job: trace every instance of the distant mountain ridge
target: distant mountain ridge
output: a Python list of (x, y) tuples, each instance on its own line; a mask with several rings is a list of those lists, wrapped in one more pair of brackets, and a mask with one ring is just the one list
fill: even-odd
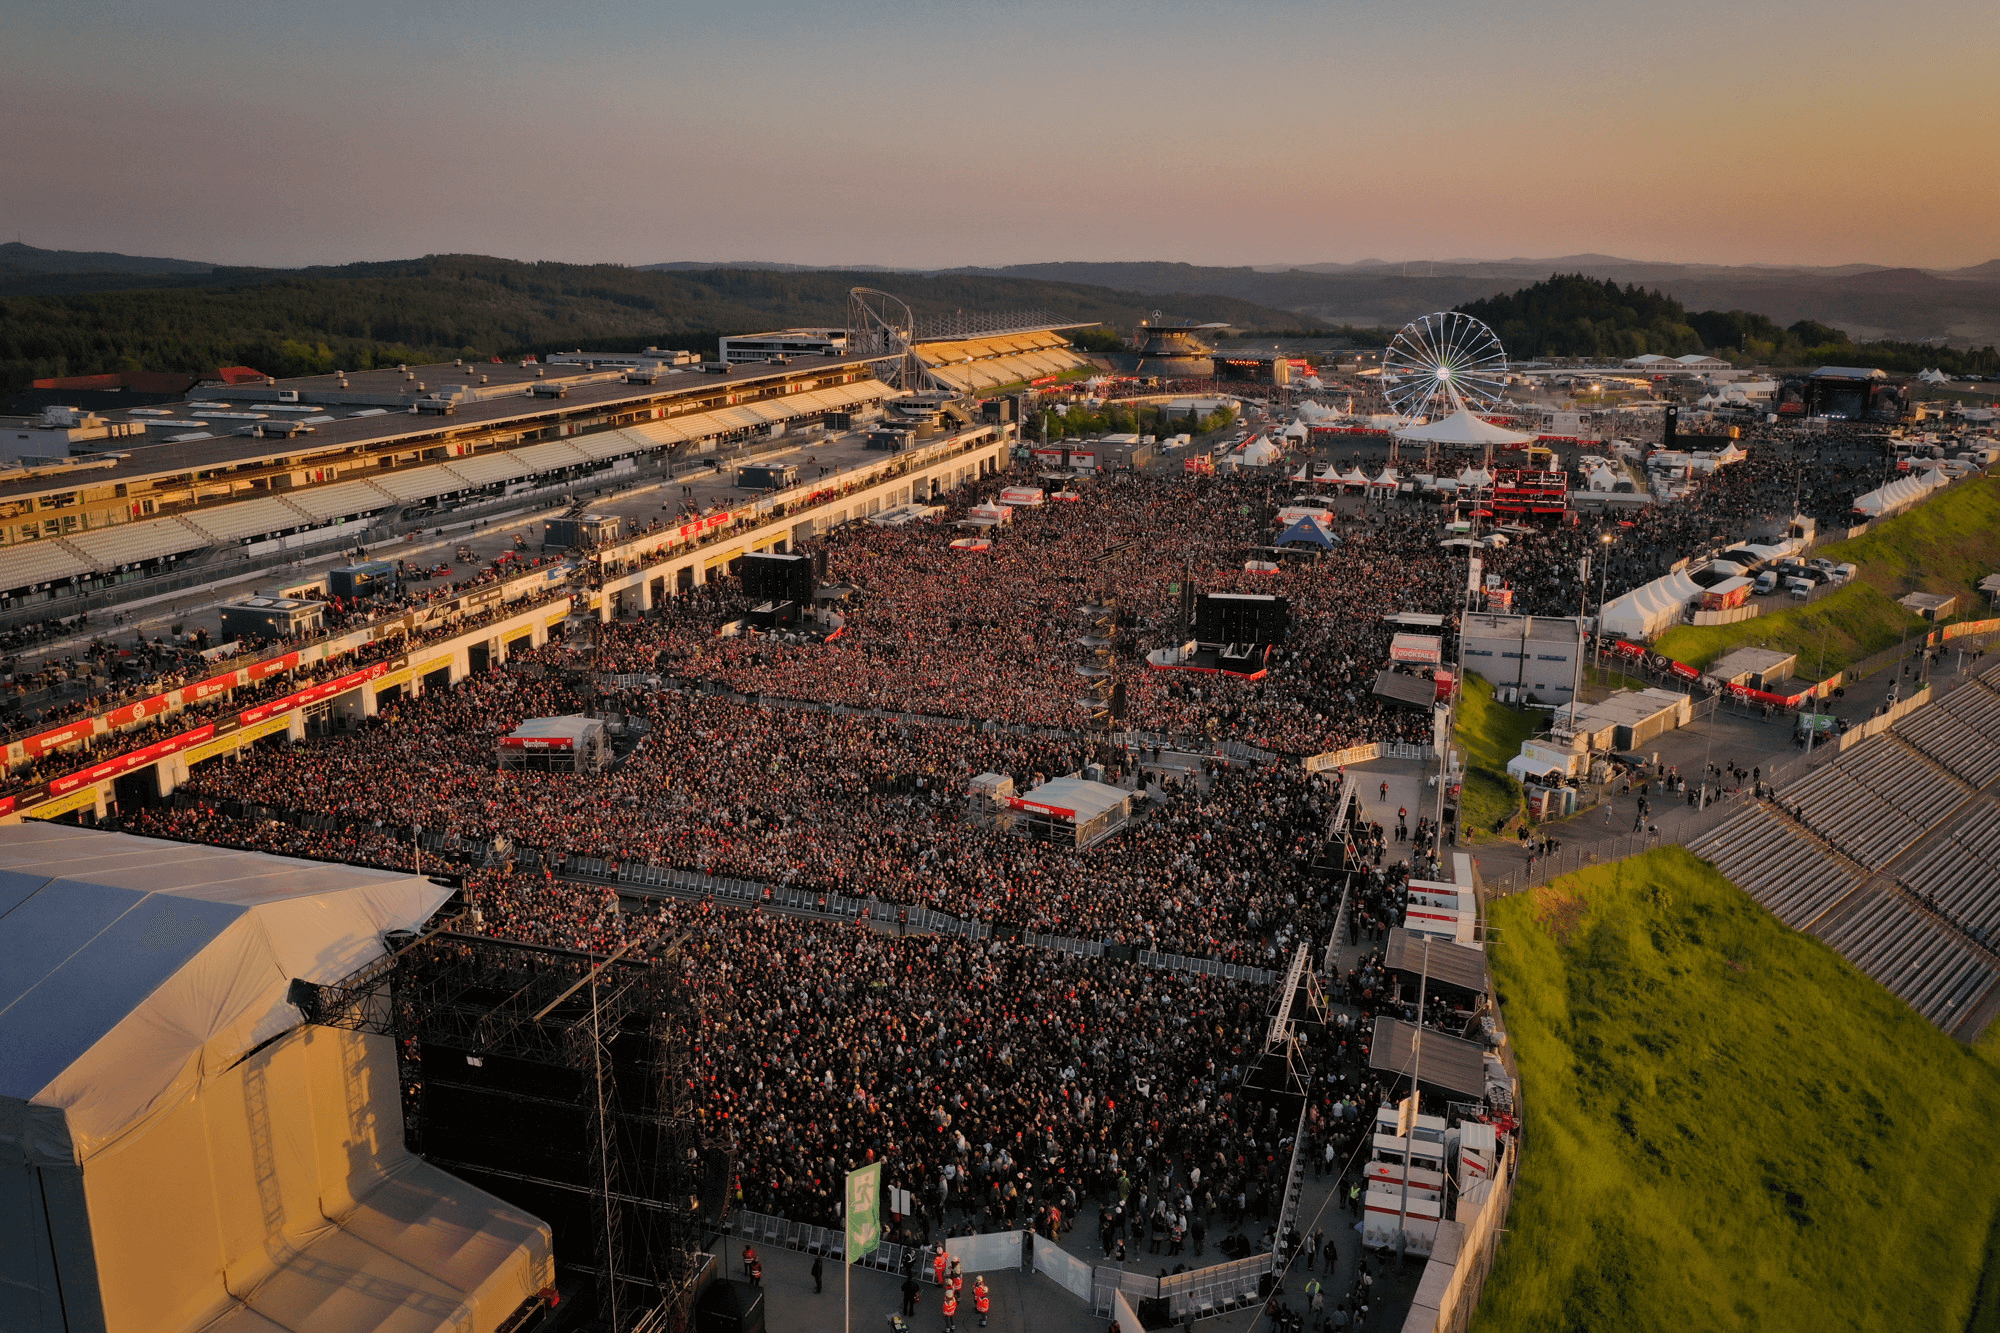
[(98, 273), (155, 274), (204, 274), (212, 271), (218, 266), (211, 263), (171, 258), (133, 256), (114, 252), (51, 250), (34, 247), (18, 241), (0, 243), (0, 273), (73, 274)]

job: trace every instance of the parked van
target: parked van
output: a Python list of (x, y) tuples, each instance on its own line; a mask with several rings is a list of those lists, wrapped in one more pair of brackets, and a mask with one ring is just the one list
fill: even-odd
[(1852, 579), (1858, 574), (1858, 566), (1851, 563), (1843, 563), (1835, 566), (1832, 573), (1835, 580), (1843, 583)]
[(1785, 583), (1786, 591), (1789, 596), (1796, 599), (1809, 599), (1816, 585), (1808, 578), (1787, 578)]
[(1753, 588), (1756, 595), (1767, 595), (1775, 591), (1777, 577), (1774, 572), (1767, 570), (1757, 574)]

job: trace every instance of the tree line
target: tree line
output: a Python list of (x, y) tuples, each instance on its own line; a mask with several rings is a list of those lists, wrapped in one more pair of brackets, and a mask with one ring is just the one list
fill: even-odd
[(1661, 292), (1575, 274), (1559, 274), (1509, 294), (1463, 304), (1458, 308), (1490, 325), (1514, 361), (1556, 356), (1625, 359), (1649, 353), (1672, 356), (1703, 352), (1739, 365), (1800, 366), (1843, 364), (1909, 373), (1934, 367), (1956, 375), (2000, 372), (2000, 353), (1993, 347), (1970, 349), (1896, 341), (1856, 342), (1845, 330), (1807, 319), (1782, 327), (1764, 315), (1739, 310), (1690, 312), (1679, 301)]
[[(718, 334), (800, 325), (844, 326), (849, 287), (888, 282), (882, 274), (721, 269), (673, 272), (447, 255), (414, 260), (295, 270), (218, 269), (206, 275), (0, 274), (0, 389), (17, 390), (36, 378), (135, 370), (198, 372), (242, 363), (278, 376), (587, 347), (626, 351), (650, 345), (701, 350), (712, 356)], [(1078, 284), (973, 275), (896, 275), (890, 284), (919, 317), (973, 310), (1045, 309), (1064, 321), (1132, 328), (1147, 314), (1151, 298)], [(1259, 326), (1282, 314), (1233, 297), (1200, 295), (1178, 299), (1193, 317)]]

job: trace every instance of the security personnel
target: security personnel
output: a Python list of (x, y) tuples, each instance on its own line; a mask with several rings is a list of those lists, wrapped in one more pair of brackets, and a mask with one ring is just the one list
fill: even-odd
[(983, 1275), (975, 1279), (974, 1296), (975, 1307), (980, 1317), (979, 1323), (981, 1328), (987, 1327), (990, 1308), (990, 1293), (983, 1280)]
[(957, 1293), (947, 1284), (943, 1292), (941, 1312), (943, 1316), (945, 1333), (954, 1333), (955, 1327), (955, 1316), (958, 1308)]

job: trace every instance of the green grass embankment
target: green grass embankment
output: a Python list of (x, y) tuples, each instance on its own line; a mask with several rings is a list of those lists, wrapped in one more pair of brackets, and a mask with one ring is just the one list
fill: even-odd
[(1799, 652), (1800, 675), (1817, 679), (1823, 643), (1826, 673), (1843, 669), (1930, 627), (1894, 601), (1912, 590), (1958, 595), (1962, 617), (1983, 618), (1984, 596), (1975, 589), (1978, 580), (2000, 568), (2000, 478), (1981, 477), (1966, 481), (1854, 539), (1818, 548), (1813, 555), (1859, 566), (1857, 580), (1807, 605), (1722, 626), (1676, 626), (1658, 640), (1660, 653), (1696, 666), (1707, 666), (1729, 650), (1742, 645), (1766, 646)]
[(2000, 1048), (1977, 1053), (1950, 1040), (1815, 939), (1790, 931), (1693, 855), (1676, 846), (1580, 873), (1494, 904), (1491, 960), (1523, 1081), (1528, 1137), (1508, 1232), (1473, 1326), (1475, 1333), (1554, 1333), (1739, 1330), (1763, 1333), (1988, 1329), (1994, 1326), (1990, 1240), (2000, 1233), (2000, 1178), (1983, 1161), (1991, 1109), (2000, 1093)]
[(1522, 809), (1522, 784), (1506, 772), (1506, 764), (1520, 752), (1521, 743), (1543, 728), (1544, 718), (1536, 712), (1518, 711), (1496, 702), (1492, 685), (1475, 673), (1466, 677), (1456, 713), (1454, 739), (1464, 757), (1465, 775), (1459, 821), (1472, 827), (1475, 837), (1491, 837), (1496, 823), (1512, 820)]

